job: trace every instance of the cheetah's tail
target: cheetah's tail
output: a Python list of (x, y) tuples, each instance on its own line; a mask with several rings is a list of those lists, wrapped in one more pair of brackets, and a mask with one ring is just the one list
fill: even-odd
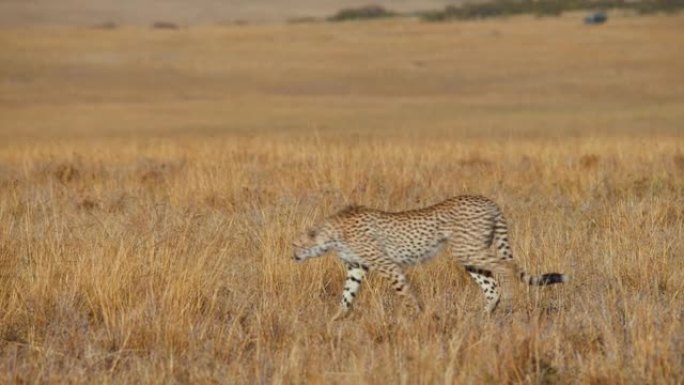
[(493, 226), (493, 236), (496, 247), (496, 252), (502, 258), (495, 264), (499, 264), (493, 270), (506, 274), (507, 273), (511, 275), (516, 276), (525, 284), (536, 286), (542, 286), (567, 282), (569, 281), (569, 276), (559, 273), (550, 273), (539, 275), (530, 275), (525, 272), (513, 261), (513, 257), (508, 239), (508, 227), (505, 218), (497, 207), (498, 213), (495, 218), (495, 222)]
[(500, 260), (490, 264), (491, 268), (493, 272), (511, 277), (515, 277), (525, 284), (533, 286), (543, 286), (567, 282), (571, 279), (568, 275), (560, 273), (549, 273), (538, 275), (531, 275), (526, 272), (516, 263), (510, 259), (505, 260)]
[(550, 273), (534, 276), (536, 275), (530, 275), (524, 272), (520, 272), (519, 277), (522, 282), (534, 286), (542, 286), (560, 283), (564, 283), (569, 281), (569, 277), (567, 275), (559, 273)]

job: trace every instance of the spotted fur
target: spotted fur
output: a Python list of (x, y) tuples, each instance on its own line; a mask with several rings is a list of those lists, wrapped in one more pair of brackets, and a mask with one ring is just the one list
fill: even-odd
[(299, 262), (334, 250), (347, 267), (347, 276), (339, 311), (334, 319), (344, 315), (351, 309), (367, 271), (375, 271), (389, 280), (397, 293), (410, 300), (414, 307), (420, 311), (422, 305), (412, 291), (402, 268), (430, 259), (448, 245), (453, 257), (462, 264), (467, 272), (481, 288), (485, 297), (485, 313), (492, 313), (500, 300), (500, 286), (494, 275), (499, 274), (514, 277), (529, 285), (545, 285), (566, 282), (568, 277), (558, 272), (535, 276), (523, 272), (514, 261), (508, 238), (508, 229), (502, 212), (494, 202), (485, 197), (464, 195), (451, 198), (432, 206), (420, 209), (400, 212), (387, 212), (356, 206), (351, 206), (335, 214), (304, 234), (294, 242), (294, 259)]

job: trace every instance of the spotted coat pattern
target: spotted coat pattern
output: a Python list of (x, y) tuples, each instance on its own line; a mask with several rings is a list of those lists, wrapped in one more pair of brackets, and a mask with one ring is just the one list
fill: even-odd
[(404, 267), (422, 262), (434, 256), (447, 246), (452, 256), (464, 266), (467, 272), (481, 288), (485, 297), (485, 312), (490, 314), (496, 307), (500, 298), (500, 287), (494, 275), (498, 274), (512, 276), (530, 285), (544, 285), (565, 282), (568, 276), (556, 273), (533, 276), (522, 271), (514, 261), (508, 238), (508, 230), (504, 216), (498, 206), (487, 197), (464, 195), (451, 198), (429, 207), (401, 212), (386, 212), (358, 206), (350, 206), (333, 215), (298, 238), (293, 244), (295, 261), (300, 261), (334, 251), (346, 266), (347, 276), (339, 311), (334, 318), (338, 318), (350, 311), (367, 271), (375, 271), (389, 280), (397, 293), (408, 299), (417, 310), (422, 309), (422, 305), (411, 289), (403, 271)]

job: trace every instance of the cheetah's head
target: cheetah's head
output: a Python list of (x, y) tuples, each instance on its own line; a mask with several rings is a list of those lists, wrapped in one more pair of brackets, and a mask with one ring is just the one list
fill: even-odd
[(317, 257), (321, 256), (330, 250), (333, 246), (334, 240), (327, 228), (324, 226), (322, 227), (310, 229), (296, 239), (293, 243), (294, 255), (293, 257), (296, 262), (301, 262), (309, 258)]

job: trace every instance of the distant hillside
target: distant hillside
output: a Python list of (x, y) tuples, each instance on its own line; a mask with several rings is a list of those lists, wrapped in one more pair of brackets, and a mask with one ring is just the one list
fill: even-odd
[(255, 22), (274, 21), (285, 21), (290, 19), (306, 17), (323, 17), (331, 15), (343, 8), (356, 7), (371, 4), (377, 4), (394, 11), (407, 12), (419, 10), (440, 9), (450, 4), (459, 4), (461, 0), (283, 0), (197, 0), (192, 2), (184, 0), (42, 0), (0, 0), (0, 26), (45, 25), (94, 25), (107, 23), (144, 25), (162, 21), (185, 25), (227, 23), (239, 21)]

